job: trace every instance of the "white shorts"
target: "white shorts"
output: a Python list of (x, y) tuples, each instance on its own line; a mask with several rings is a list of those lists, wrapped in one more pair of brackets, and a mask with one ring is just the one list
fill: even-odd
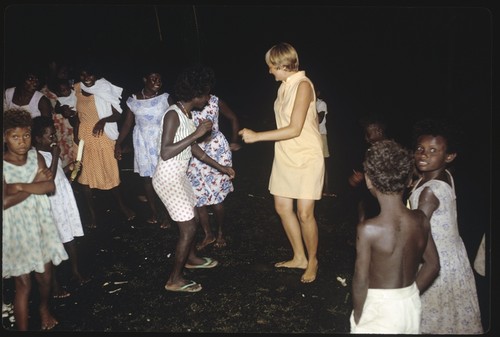
[(415, 283), (408, 287), (395, 289), (368, 289), (367, 296), (360, 319), (357, 325), (354, 321), (353, 313), (352, 312), (350, 318), (351, 328), (351, 333), (374, 333), (397, 334), (420, 334), (421, 306), (419, 291)]

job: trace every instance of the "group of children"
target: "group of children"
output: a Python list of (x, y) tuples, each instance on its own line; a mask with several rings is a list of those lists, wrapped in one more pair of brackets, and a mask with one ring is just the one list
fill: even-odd
[[(377, 199), (379, 208), (375, 214), (366, 215), (364, 207), (366, 200), (361, 200), (359, 210), (359, 223), (357, 227), (356, 259), (352, 290), (354, 308), (350, 320), (352, 333), (457, 334), (479, 334), (483, 332), (474, 276), (466, 250), (458, 231), (455, 188), (452, 175), (447, 169), (457, 155), (456, 131), (450, 124), (436, 120), (423, 120), (414, 125), (414, 154), (394, 141), (386, 138), (384, 124), (378, 120), (364, 125), (366, 140), (370, 145), (366, 152), (363, 164), (364, 172), (354, 172), (348, 182), (354, 187), (364, 180), (369, 191)], [(410, 188), (409, 197), (405, 194)]]

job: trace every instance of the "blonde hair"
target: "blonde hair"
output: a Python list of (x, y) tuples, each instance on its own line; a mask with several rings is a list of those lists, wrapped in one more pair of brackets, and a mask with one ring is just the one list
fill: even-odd
[(275, 67), (278, 69), (282, 69), (286, 71), (297, 71), (299, 67), (299, 60), (298, 55), (294, 47), (287, 43), (283, 42), (277, 44), (272, 47), (266, 52), (265, 59), (266, 63)]

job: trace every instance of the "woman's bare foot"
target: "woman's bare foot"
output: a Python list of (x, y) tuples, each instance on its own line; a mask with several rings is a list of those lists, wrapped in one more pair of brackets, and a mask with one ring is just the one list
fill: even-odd
[(317, 260), (315, 261), (310, 261), (305, 271), (301, 278), (301, 282), (304, 283), (310, 283), (314, 281), (315, 281), (317, 273), (318, 268), (318, 264)]
[(123, 208), (122, 211), (127, 220), (127, 221), (131, 221), (135, 219), (136, 217), (136, 216), (135, 212), (130, 209), (126, 208)]
[(52, 297), (55, 299), (60, 299), (65, 298), (71, 296), (71, 293), (62, 288), (57, 289), (59, 290), (53, 291)]
[(48, 309), (40, 309), (41, 329), (42, 330), (50, 330), (54, 328), (59, 322), (55, 319), (49, 311)]
[(160, 228), (163, 229), (168, 229), (172, 227), (171, 223), (167, 220), (165, 220), (160, 224)]
[(222, 237), (218, 237), (215, 242), (214, 247), (219, 248), (227, 247), (226, 246), (227, 244), (225, 239)]
[(209, 245), (215, 242), (216, 241), (215, 237), (208, 237), (210, 238), (205, 237), (202, 242), (196, 245), (196, 249), (199, 251), (203, 249)]
[(291, 268), (306, 269), (307, 267), (307, 260), (303, 259), (305, 260), (291, 259), (293, 260), (286, 261), (282, 261), (275, 264), (275, 267), (280, 268)]

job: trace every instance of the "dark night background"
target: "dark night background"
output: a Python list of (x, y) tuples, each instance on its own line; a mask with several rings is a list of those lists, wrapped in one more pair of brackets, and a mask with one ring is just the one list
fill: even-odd
[[(274, 128), (273, 102), (279, 85), (269, 73), (263, 55), (275, 43), (286, 40), (298, 50), (301, 68), (310, 77), (328, 105), (328, 125), (332, 170), (330, 178), (334, 191), (340, 192), (345, 188), (347, 177), (361, 159), (364, 143), (359, 119), (367, 115), (380, 115), (388, 121), (388, 134), (406, 145), (411, 145), (411, 127), (415, 121), (428, 117), (446, 117), (458, 123), (464, 132), (462, 150), (455, 162), (455, 180), (457, 191), (460, 231), (472, 260), (483, 233), (487, 233), (487, 250), (490, 249), (493, 147), (492, 143), (493, 12), (479, 1), (456, 5), (421, 5), (417, 3), (401, 6), (372, 6), (368, 3), (348, 2), (327, 4), (323, 2), (293, 5), (276, 2), (272, 4), (230, 4), (226, 2), (145, 2), (139, 3), (62, 4), (12, 4), (4, 8), (4, 88), (14, 86), (22, 69), (28, 64), (36, 64), (45, 69), (51, 60), (66, 60), (74, 64), (95, 58), (102, 67), (104, 77), (124, 89), (124, 98), (142, 87), (141, 70), (152, 64), (164, 75), (164, 89), (170, 93), (177, 75), (183, 67), (198, 62), (211, 66), (215, 70), (217, 81), (214, 93), (227, 101), (239, 117), (241, 126), (262, 130)], [(272, 149), (272, 144), (258, 144), (264, 150)]]

